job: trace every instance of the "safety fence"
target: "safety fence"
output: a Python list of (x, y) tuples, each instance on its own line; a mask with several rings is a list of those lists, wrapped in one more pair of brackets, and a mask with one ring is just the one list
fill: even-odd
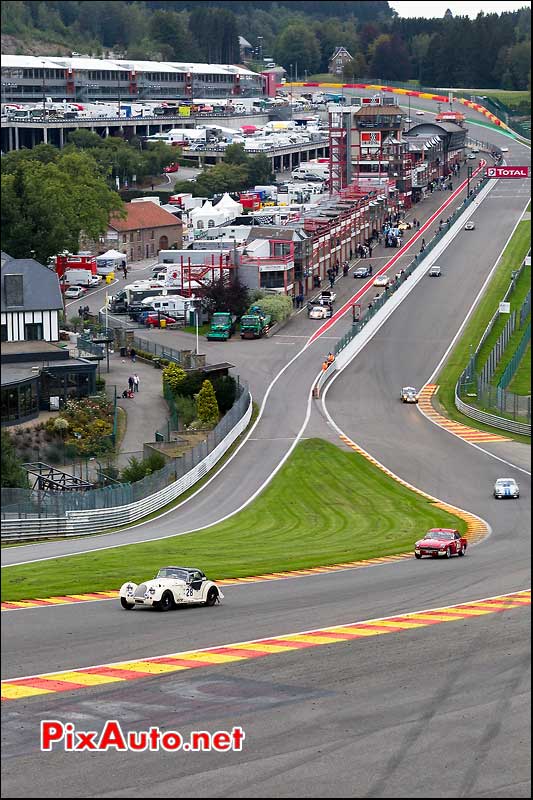
[(410, 263), (396, 274), (393, 282), (390, 287), (386, 287), (381, 295), (370, 303), (361, 319), (353, 323), (351, 329), (342, 337), (338, 341), (335, 346), (335, 355), (339, 354), (357, 335), (383, 306), (390, 296), (399, 289), (406, 280), (441, 240), (455, 222), (476, 198), (479, 192), (487, 184), (488, 179), (484, 177), (472, 185), (470, 197), (466, 198), (460, 207), (456, 209), (446, 221), (442, 228), (435, 233), (432, 239), (428, 241), (423, 251), (416, 255)]
[(239, 395), (232, 407), (213, 430), (208, 432), (204, 441), (188, 451), (181, 457), (171, 459), (163, 468), (134, 483), (128, 484), (116, 484), (99, 489), (59, 492), (19, 489), (2, 489), (2, 540), (10, 541), (49, 535), (48, 528), (61, 529), (61, 535), (77, 535), (96, 532), (130, 523), (158, 510), (175, 499), (207, 474), (247, 426), (252, 414), (252, 399), (247, 387), (241, 384)]
[[(530, 315), (531, 295), (529, 291), (520, 308), (512, 311), (497, 339), (487, 356), (480, 362), (484, 344), (500, 320), (500, 309), (496, 311), (489, 322), (474, 352), (471, 353), (468, 364), (459, 377), (456, 387), (456, 407), (470, 417), (504, 429), (524, 433), (524, 427), (530, 434), (531, 416), (531, 397), (510, 392), (506, 388), (511, 381), (518, 367), (530, 340), (530, 322), (528, 324), (512, 358), (495, 386), (493, 379), (511, 338), (516, 329), (521, 329)], [(519, 269), (513, 272), (511, 281), (506, 291), (502, 302), (508, 302), (523, 271), (530, 263), (530, 254), (527, 255)], [(509, 427), (509, 421), (517, 422), (521, 429)], [(492, 411), (497, 411), (500, 416), (496, 416)]]

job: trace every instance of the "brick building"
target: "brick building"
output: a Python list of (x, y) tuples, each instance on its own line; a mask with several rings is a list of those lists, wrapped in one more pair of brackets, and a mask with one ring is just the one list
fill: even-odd
[(152, 198), (141, 201), (134, 201), (125, 205), (126, 215), (125, 219), (117, 216), (112, 217), (105, 235), (98, 243), (98, 249), (102, 251), (112, 248), (125, 252), (128, 260), (133, 261), (156, 257), (160, 250), (167, 250), (175, 245), (179, 250), (182, 245), (182, 222), (172, 214), (166, 211), (159, 206), (157, 197), (155, 203)]

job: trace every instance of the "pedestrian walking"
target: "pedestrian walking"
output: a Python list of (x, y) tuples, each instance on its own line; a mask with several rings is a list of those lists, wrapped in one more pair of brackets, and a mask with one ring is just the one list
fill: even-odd
[(135, 363), (136, 361), (136, 352), (134, 348), (131, 348), (130, 351), (130, 357), (132, 362)]
[(134, 392), (138, 392), (139, 390), (139, 378), (137, 374), (135, 373), (134, 372), (133, 379), (133, 388)]
[(78, 315), (82, 320), (83, 318), (83, 308), (81, 305), (78, 310)]
[(371, 259), (372, 255), (372, 249), (373, 251), (372, 245), (369, 245), (369, 256)]
[(420, 229), (420, 224), (421, 226), (420, 220), (417, 220), (417, 229)]
[(132, 392), (133, 392), (134, 384), (134, 380), (133, 376), (130, 376), (128, 379), (129, 391)]

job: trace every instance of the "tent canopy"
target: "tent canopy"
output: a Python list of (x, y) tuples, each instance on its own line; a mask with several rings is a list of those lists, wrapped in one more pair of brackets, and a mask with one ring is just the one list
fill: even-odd
[(126, 260), (126, 254), (113, 249), (112, 249), (97, 257), (98, 258), (112, 260)]

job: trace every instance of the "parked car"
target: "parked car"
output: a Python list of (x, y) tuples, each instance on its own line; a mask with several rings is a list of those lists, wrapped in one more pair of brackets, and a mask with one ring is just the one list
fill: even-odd
[(97, 274), (91, 276), (89, 284), (89, 287), (92, 288), (96, 287), (100, 285), (102, 281), (102, 276)]
[(179, 165), (176, 163), (171, 163), (170, 165), (166, 166), (163, 170), (164, 173), (174, 173), (179, 171)]
[(165, 314), (156, 312), (150, 312), (144, 320), (144, 324), (148, 327), (161, 327), (161, 321), (165, 321), (167, 325), (176, 323), (177, 320), (174, 318)]
[(414, 113), (418, 116), (424, 115), (425, 112), (421, 110), (419, 110)]
[(469, 221), (465, 224), (464, 229), (466, 231), (470, 231), (475, 229), (475, 225), (474, 221)]
[(81, 297), (85, 294), (86, 290), (84, 287), (78, 286), (70, 286), (64, 291), (64, 296), (67, 298), (77, 299)]
[(390, 282), (390, 278), (385, 274), (381, 275), (378, 275), (373, 282), (373, 286), (378, 287), (386, 287), (388, 286)]
[(453, 529), (434, 528), (429, 530), (422, 539), (415, 542), (415, 558), (421, 559), (424, 554), (434, 558), (443, 557), (449, 559), (452, 555), (465, 556), (468, 542), (457, 530)]
[(354, 272), (353, 275), (354, 278), (364, 278), (372, 276), (373, 272), (373, 269), (371, 265), (366, 265), (357, 268)]
[(508, 498), (519, 499), (519, 487), (516, 481), (512, 478), (498, 478), (495, 483), (493, 492), (494, 498), (499, 499)]
[(429, 273), (428, 273), (430, 277), (440, 277), (442, 273), (441, 271), (441, 267), (435, 264), (430, 268)]
[(413, 387), (404, 387), (401, 391), (401, 401), (404, 403), (418, 403), (418, 397), (416, 389)]
[(122, 607), (128, 611), (138, 606), (148, 606), (163, 612), (174, 608), (178, 605), (197, 604), (213, 606), (224, 597), (217, 585), (212, 581), (208, 580), (203, 572), (195, 568), (177, 567), (170, 567), (161, 568), (154, 579), (146, 581), (138, 585), (132, 582), (128, 582), (122, 585), (119, 594)]
[(473, 153), (469, 153), (467, 157), (468, 160), (475, 160), (476, 158), (476, 157)]
[(507, 147), (500, 147), (501, 152), (507, 153), (508, 151), (509, 153), (509, 148)]

